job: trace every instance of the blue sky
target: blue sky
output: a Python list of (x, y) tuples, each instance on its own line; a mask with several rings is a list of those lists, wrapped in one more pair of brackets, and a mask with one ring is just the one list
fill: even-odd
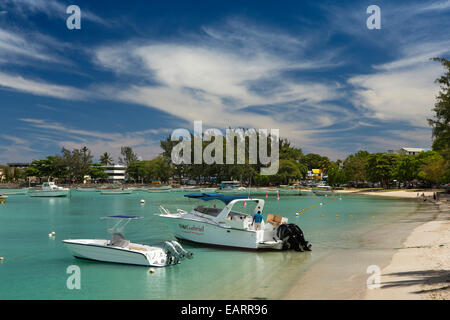
[[(150, 159), (160, 153), (159, 142), (177, 128), (193, 129), (193, 121), (202, 119), (204, 126), (224, 130), (229, 127), (280, 129), (280, 135), (307, 152), (321, 153), (336, 161), (363, 148), (374, 153), (402, 147), (431, 147), (431, 131), (427, 123), (439, 86), (433, 81), (444, 71), (439, 64), (428, 59), (436, 56), (450, 58), (450, 1), (146, 1), (98, 1), (0, 0), (0, 162), (27, 161), (58, 153), (64, 147), (72, 149), (87, 145), (96, 156), (109, 151), (117, 161), (121, 146), (130, 146), (144, 159)], [(81, 30), (68, 30), (66, 8), (73, 3), (81, 8)], [(381, 8), (381, 30), (368, 30), (366, 8), (374, 3)]]

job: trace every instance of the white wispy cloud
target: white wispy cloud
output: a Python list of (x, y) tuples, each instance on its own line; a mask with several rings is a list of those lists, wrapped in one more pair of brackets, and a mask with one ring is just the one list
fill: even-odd
[(84, 100), (89, 95), (86, 91), (76, 88), (70, 86), (60, 85), (49, 83), (42, 80), (31, 79), (27, 79), (19, 75), (14, 75), (2, 72), (0, 72), (0, 89), (8, 89), (40, 96), (45, 96), (68, 100)]
[(0, 163), (6, 164), (6, 163), (10, 162), (25, 161), (23, 162), (29, 161), (37, 154), (38, 154), (40, 150), (32, 148), (32, 142), (28, 139), (21, 137), (11, 135), (7, 134), (0, 135), (3, 142), (0, 146)]
[(372, 150), (372, 152), (385, 152), (388, 150), (394, 150), (399, 149), (403, 147), (408, 147), (429, 148), (432, 142), (431, 135), (431, 129), (427, 128), (413, 128), (415, 129), (403, 130), (384, 130), (383, 136), (378, 136), (376, 135), (364, 137), (363, 138), (364, 149)]
[(354, 88), (354, 94), (353, 103), (364, 110), (367, 117), (372, 117), (382, 120), (394, 120), (420, 127), (428, 127), (426, 119), (432, 117), (432, 111), (439, 86), (435, 83), (435, 79), (438, 78), (443, 71), (441, 65), (436, 62), (430, 61), (430, 58), (449, 52), (450, 49), (442, 47), (440, 50), (432, 50), (427, 53), (421, 52), (416, 55), (411, 54), (414, 50), (412, 47), (410, 53), (407, 57), (402, 57), (397, 60), (374, 67), (375, 73), (353, 76), (348, 81)]
[[(28, 61), (54, 63), (67, 63), (69, 62), (57, 53), (64, 45), (49, 37), (35, 32), (21, 32), (17, 30), (13, 31), (5, 29), (0, 29), (0, 59), (9, 65), (16, 64), (26, 64)], [(52, 50), (47, 49), (51, 46)]]
[[(340, 107), (325, 103), (342, 97), (339, 83), (300, 79), (286, 76), (285, 73), (324, 69), (336, 65), (333, 55), (318, 55), (313, 59), (306, 57), (305, 51), (309, 42), (282, 32), (247, 24), (243, 29), (240, 21), (230, 20), (224, 26), (204, 27), (205, 34), (192, 37), (185, 37), (179, 41), (153, 41), (137, 39), (118, 44), (100, 47), (93, 51), (94, 61), (99, 65), (116, 73), (119, 77), (133, 75), (152, 83), (143, 85), (141, 79), (125, 86), (115, 87), (104, 86), (99, 88), (103, 95), (161, 110), (186, 121), (202, 120), (207, 126), (221, 128), (233, 127), (274, 128), (282, 129), (282, 135), (298, 142), (306, 143), (314, 139), (298, 129), (309, 129), (333, 125), (338, 120), (326, 112)], [(283, 115), (285, 106), (309, 113), (306, 121), (300, 118), (293, 120)], [(268, 114), (258, 111), (258, 106), (262, 106), (272, 105), (275, 111)], [(341, 115), (346, 114), (345, 108), (341, 108)], [(250, 106), (256, 106), (251, 111), (246, 108)], [(275, 109), (279, 105), (279, 112)]]
[[(53, 121), (49, 121), (44, 119), (26, 118), (21, 118), (20, 121), (28, 125), (33, 131), (33, 135), (28, 139), (22, 138), (19, 140), (33, 144), (38, 142), (35, 140), (45, 141), (51, 145), (56, 145), (62, 148), (72, 149), (79, 148), (86, 146), (91, 150), (96, 158), (105, 152), (110, 153), (116, 160), (120, 155), (120, 148), (124, 146), (131, 146), (135, 152), (144, 159), (151, 159), (162, 152), (159, 144), (159, 140), (154, 138), (154, 135), (170, 132), (167, 128), (153, 128), (145, 130), (119, 133), (115, 132), (107, 132), (79, 129), (69, 125)], [(11, 140), (20, 138), (8, 137)]]
[(449, 10), (450, 8), (450, 0), (445, 0), (447, 1), (434, 1), (430, 3), (425, 3), (420, 6), (420, 10), (425, 11), (440, 11)]
[(9, 135), (3, 134), (1, 135), (0, 136), (3, 140), (4, 139), (8, 140), (16, 144), (20, 144), (23, 145), (27, 144), (27, 141), (28, 140), (17, 137)]

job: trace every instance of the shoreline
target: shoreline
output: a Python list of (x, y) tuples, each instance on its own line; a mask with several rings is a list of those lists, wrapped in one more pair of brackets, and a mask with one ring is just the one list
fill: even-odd
[(381, 271), (380, 288), (376, 289), (367, 290), (364, 299), (369, 300), (450, 300), (450, 208), (448, 204), (440, 203), (436, 203), (439, 207), (440, 213), (436, 218), (419, 226), (414, 229), (403, 244), (392, 257), (390, 264)]
[(388, 197), (409, 198), (423, 199), (424, 197), (427, 198), (432, 198), (434, 193), (437, 191), (421, 191), (423, 192), (409, 191), (399, 190), (398, 191), (394, 191), (372, 192), (358, 192), (358, 194), (362, 195), (379, 196)]
[[(363, 246), (359, 249), (349, 250), (340, 250), (332, 252), (312, 266), (294, 282), (289, 291), (280, 299), (289, 300), (339, 300), (356, 299), (360, 300), (393, 299), (449, 299), (448, 294), (449, 288), (438, 290), (432, 287), (440, 285), (439, 281), (449, 277), (449, 249), (448, 238), (450, 214), (449, 206), (443, 202), (439, 205), (430, 202), (419, 202), (416, 211), (393, 223), (384, 225), (366, 234), (359, 240)], [(376, 265), (381, 271), (381, 288), (376, 290), (367, 289), (367, 279), (372, 275), (366, 272), (371, 265)], [(433, 290), (420, 295), (409, 293), (420, 290)], [(422, 277), (421, 279), (405, 280), (399, 276)], [(422, 265), (411, 264), (410, 260), (420, 259)], [(425, 287), (417, 290), (414, 284)], [(436, 281), (430, 285), (426, 280)], [(408, 254), (409, 259), (405, 258), (404, 254)], [(418, 272), (410, 275), (411, 271)], [(440, 240), (445, 236), (447, 240)], [(416, 270), (412, 270), (413, 265)]]
[(442, 189), (438, 189), (420, 190), (409, 191), (405, 189), (406, 190), (398, 190), (388, 191), (389, 189), (380, 190), (376, 191), (372, 191), (361, 189), (349, 189), (345, 190), (336, 190), (335, 193), (358, 195), (380, 196), (385, 197), (408, 198), (415, 198), (419, 199), (424, 197), (428, 198), (432, 198), (435, 193), (439, 193), (443, 191)]

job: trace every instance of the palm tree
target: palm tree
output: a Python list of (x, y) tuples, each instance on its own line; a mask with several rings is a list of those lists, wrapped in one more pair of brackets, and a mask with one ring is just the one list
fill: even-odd
[(105, 152), (104, 154), (100, 156), (100, 163), (103, 165), (111, 165), (113, 164), (113, 160), (111, 156), (108, 152)]

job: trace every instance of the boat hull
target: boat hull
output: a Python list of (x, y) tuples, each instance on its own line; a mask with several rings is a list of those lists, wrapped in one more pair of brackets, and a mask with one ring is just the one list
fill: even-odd
[(222, 227), (217, 225), (195, 220), (178, 218), (161, 215), (159, 216), (163, 218), (169, 229), (178, 239), (187, 240), (193, 242), (223, 247), (229, 247), (255, 250), (262, 249), (267, 249), (282, 250), (282, 241), (263, 241), (263, 230), (256, 231), (239, 229), (226, 227)]
[(13, 195), (24, 195), (28, 194), (28, 190), (26, 188), (25, 190), (9, 191), (2, 192), (2, 195), (8, 196)]
[(162, 249), (158, 250), (154, 250), (150, 252), (144, 251), (139, 252), (138, 250), (134, 251), (114, 246), (107, 246), (108, 240), (86, 239), (75, 239), (73, 240), (63, 240), (64, 244), (74, 257), (84, 259), (113, 263), (146, 266), (151, 266), (160, 267), (168, 265), (167, 260), (167, 256)]
[(115, 195), (130, 194), (132, 193), (131, 189), (130, 191), (101, 191), (101, 194), (104, 195)]
[(58, 190), (56, 191), (39, 191), (29, 192), (29, 196), (32, 197), (64, 197), (68, 196), (70, 191), (68, 190)]
[(79, 192), (97, 192), (100, 191), (95, 188), (76, 188), (76, 191)]

